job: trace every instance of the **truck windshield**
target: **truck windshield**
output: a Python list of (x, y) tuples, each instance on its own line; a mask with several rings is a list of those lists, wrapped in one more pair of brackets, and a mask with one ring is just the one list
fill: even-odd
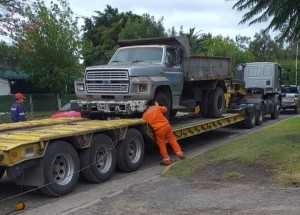
[(162, 62), (163, 51), (163, 47), (129, 47), (127, 48), (123, 48), (116, 51), (116, 52), (111, 59), (109, 63), (109, 64), (114, 63), (131, 63), (146, 62), (156, 64), (158, 64)]
[(295, 87), (283, 87), (282, 89), (282, 93), (297, 93), (297, 88)]

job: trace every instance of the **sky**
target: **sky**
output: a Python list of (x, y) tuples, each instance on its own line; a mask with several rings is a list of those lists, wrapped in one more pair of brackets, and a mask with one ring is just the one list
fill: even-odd
[[(245, 11), (238, 12), (231, 7), (237, 2), (233, 0), (226, 1), (224, 0), (148, 0), (132, 0), (128, 1), (120, 0), (69, 0), (72, 11), (77, 15), (86, 17), (90, 17), (95, 14), (94, 11), (104, 12), (107, 4), (114, 8), (117, 8), (119, 12), (127, 12), (131, 11), (135, 14), (142, 15), (146, 13), (154, 17), (156, 22), (162, 17), (164, 18), (163, 25), (167, 31), (174, 26), (177, 32), (180, 30), (180, 26), (183, 26), (184, 32), (188, 32), (190, 28), (195, 28), (195, 32), (210, 33), (215, 36), (217, 35), (228, 36), (233, 39), (237, 35), (253, 37), (255, 33), (259, 33), (263, 29), (267, 27), (268, 23), (262, 23), (249, 26), (246, 24), (240, 25), (239, 23)], [(275, 36), (275, 33), (270, 32), (271, 36)], [(79, 21), (83, 23), (83, 20)]]

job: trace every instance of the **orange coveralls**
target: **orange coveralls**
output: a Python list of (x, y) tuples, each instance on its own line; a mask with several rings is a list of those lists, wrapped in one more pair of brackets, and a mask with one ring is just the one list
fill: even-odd
[(167, 165), (171, 164), (171, 160), (168, 154), (166, 144), (166, 140), (169, 142), (173, 150), (179, 158), (183, 158), (183, 153), (173, 133), (172, 128), (168, 120), (164, 117), (163, 113), (167, 113), (167, 109), (165, 106), (153, 105), (148, 107), (144, 113), (142, 118), (153, 128), (156, 138), (157, 145), (159, 146), (161, 156), (163, 157), (163, 165)]

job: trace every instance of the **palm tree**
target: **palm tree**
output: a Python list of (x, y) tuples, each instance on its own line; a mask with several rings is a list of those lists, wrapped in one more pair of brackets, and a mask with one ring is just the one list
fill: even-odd
[(265, 22), (269, 19), (272, 20), (268, 26), (265, 30), (265, 32), (271, 30), (271, 29), (281, 31), (280, 39), (288, 41), (298, 41), (300, 38), (300, 0), (237, 0), (237, 4), (234, 4), (233, 8), (239, 11), (248, 10), (244, 15), (239, 24), (244, 24), (249, 21), (249, 25), (258, 23)]

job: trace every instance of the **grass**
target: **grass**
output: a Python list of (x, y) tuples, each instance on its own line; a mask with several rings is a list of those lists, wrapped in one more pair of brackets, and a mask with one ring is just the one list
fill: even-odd
[[(207, 151), (194, 157), (187, 159), (172, 166), (166, 174), (177, 177), (186, 177), (199, 169), (208, 165), (215, 164), (222, 162), (242, 163), (252, 165), (264, 166), (273, 173), (273, 181), (279, 185), (290, 186), (300, 186), (300, 116), (296, 116), (267, 127), (266, 127), (259, 131), (237, 139), (228, 141), (224, 144)], [(243, 176), (238, 172), (230, 172), (225, 175), (225, 177), (234, 178)]]

